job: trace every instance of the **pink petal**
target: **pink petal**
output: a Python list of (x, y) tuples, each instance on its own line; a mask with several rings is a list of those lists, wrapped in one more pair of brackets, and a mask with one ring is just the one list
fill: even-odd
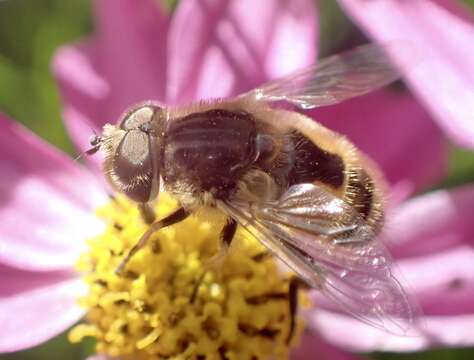
[[(88, 43), (84, 43), (74, 46), (66, 46), (58, 50), (53, 61), (53, 69), (55, 76), (58, 81), (63, 99), (63, 109), (62, 113), (66, 127), (73, 141), (77, 147), (82, 153), (90, 148), (90, 138), (95, 132), (100, 134), (102, 125), (109, 120), (104, 117), (104, 99), (109, 98), (111, 91), (111, 85), (93, 64), (91, 59), (97, 57), (95, 49)], [(98, 156), (85, 156), (84, 159), (94, 165), (94, 169), (98, 171), (99, 165), (99, 161)]]
[(165, 98), (166, 58), (168, 19), (155, 0), (142, 0), (138, 6), (134, 0), (102, 0), (95, 2), (98, 33), (92, 40), (73, 46), (67, 46), (59, 50), (53, 62), (53, 71), (59, 83), (64, 103), (64, 115), (68, 129), (79, 149), (84, 150), (89, 146), (88, 140), (93, 130), (99, 131), (102, 125), (107, 122), (115, 123), (122, 112), (132, 104), (149, 99), (161, 100)]
[(98, 33), (95, 45), (97, 53), (97, 65), (110, 85), (112, 92), (106, 104), (107, 112), (112, 117), (107, 121), (113, 121), (129, 106), (140, 101), (152, 99), (164, 99), (165, 95), (166, 48), (167, 44), (168, 18), (155, 0), (142, 0), (138, 6), (135, 0), (101, 0), (96, 2), (96, 14)]
[(72, 265), (85, 239), (95, 234), (102, 228), (102, 224), (93, 215), (94, 208), (104, 202), (106, 198), (91, 175), (70, 159), (17, 124), (12, 123), (0, 115), (0, 182), (0, 192), (1, 196), (0, 211), (0, 262), (25, 269), (36, 270), (47, 270), (68, 268)]
[(393, 255), (397, 258), (397, 262), (403, 276), (407, 280), (426, 314), (441, 315), (450, 315), (470, 313), (474, 314), (474, 249), (474, 224), (471, 217), (474, 212), (474, 185), (468, 185), (454, 190), (441, 190), (414, 198), (399, 206), (390, 217), (384, 236), (384, 240), (389, 246)]
[(81, 281), (63, 273), (44, 273), (40, 274), (21, 271), (1, 266), (0, 271), (0, 325), (0, 352), (10, 352), (32, 347), (48, 340), (66, 330), (83, 316), (84, 310), (79, 308), (76, 304), (76, 300), (81, 294), (83, 285)]
[(474, 185), (469, 185), (452, 190), (440, 190), (416, 197), (402, 204), (390, 214), (385, 236), (385, 240), (390, 246), (392, 254), (398, 258), (424, 256), (445, 251), (455, 247), (474, 246), (474, 224), (472, 220), (474, 212)]
[[(471, 219), (474, 208), (474, 184), (450, 191), (442, 190), (417, 197), (399, 206), (389, 219), (384, 237), (396, 259), (396, 274), (407, 287), (407, 291), (417, 299), (425, 316), (420, 320), (424, 324), (419, 337), (400, 337), (390, 335), (368, 326), (344, 314), (331, 312), (321, 308), (313, 312), (310, 326), (327, 340), (336, 345), (359, 351), (387, 350), (392, 351), (415, 351), (431, 346), (472, 346), (474, 342), (474, 268), (474, 224)], [(350, 333), (355, 335), (350, 337), (343, 337), (342, 333)]]
[(180, 2), (172, 21), (170, 31), (168, 62), (169, 67), (167, 89), (167, 98), (170, 103), (185, 102), (204, 98), (223, 97), (236, 94), (250, 89), (272, 77), (286, 73), (314, 62), (316, 41), (315, 29), (317, 28), (314, 2), (309, 0), (273, 0), (263, 1), (241, 0), (226, 0), (222, 1), (210, 0), (190, 0)]
[(395, 51), (391, 54), (395, 61), (400, 62), (404, 74), (409, 85), (444, 130), (460, 145), (474, 147), (474, 123), (472, 115), (474, 111), (474, 47), (469, 45), (474, 37), (473, 17), (469, 15), (468, 10), (461, 7), (457, 1), (447, 0), (428, 1), (420, 0), (405, 1), (395, 0), (374, 1), (356, 0), (340, 0), (341, 5), (363, 29), (379, 42), (406, 41), (418, 52), (417, 64), (403, 64), (403, 61)]
[(405, 281), (408, 285), (407, 290), (415, 296), (422, 308), (424, 314), (429, 315), (441, 315), (445, 316), (452, 315), (474, 314), (474, 248), (467, 246), (457, 246), (435, 254), (428, 255), (404, 259), (397, 261), (398, 269), (401, 274), (401, 279)]
[(323, 359), (340, 360), (351, 360), (362, 359), (355, 355), (337, 348), (322, 340), (317, 334), (306, 331), (301, 338), (301, 342), (291, 354), (291, 360)]
[(333, 106), (321, 108), (311, 112), (313, 118), (330, 128), (335, 130), (348, 137), (359, 148), (371, 157), (379, 165), (395, 191), (404, 191), (404, 198), (417, 190), (422, 189), (439, 181), (445, 171), (446, 165), (447, 149), (441, 133), (423, 109), (408, 93), (388, 89), (379, 91)]
[(321, 310), (313, 312), (308, 325), (324, 339), (330, 343), (348, 350), (360, 352), (381, 351), (419, 351), (431, 347), (438, 346), (455, 347), (470, 346), (474, 345), (474, 314), (465, 314), (457, 316), (430, 316), (423, 319), (424, 325), (420, 336), (396, 336), (377, 329), (345, 315)]

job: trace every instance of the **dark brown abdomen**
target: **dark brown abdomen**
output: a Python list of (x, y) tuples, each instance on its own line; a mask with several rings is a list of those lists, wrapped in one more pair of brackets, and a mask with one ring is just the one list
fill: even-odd
[(289, 182), (289, 186), (296, 184), (307, 183), (320, 182), (333, 188), (337, 189), (343, 186), (345, 178), (345, 167), (343, 159), (339, 155), (331, 153), (319, 147), (309, 139), (299, 132), (295, 131), (291, 135), (291, 139), (294, 149), (294, 163), (288, 178)]
[(291, 135), (294, 149), (293, 166), (289, 174), (289, 185), (305, 183), (316, 183), (324, 185), (351, 205), (360, 213), (363, 218), (377, 229), (382, 220), (382, 211), (374, 183), (370, 175), (362, 168), (361, 164), (358, 166), (347, 164), (347, 159), (343, 159), (340, 155), (324, 150), (300, 132), (294, 131)]

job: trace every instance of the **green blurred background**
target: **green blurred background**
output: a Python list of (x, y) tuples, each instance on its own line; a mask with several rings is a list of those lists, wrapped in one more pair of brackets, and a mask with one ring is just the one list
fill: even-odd
[[(87, 36), (93, 29), (91, 2), (84, 0), (0, 0), (0, 110), (14, 119), (23, 123), (33, 131), (53, 144), (74, 156), (76, 154), (62, 124), (60, 101), (55, 83), (50, 72), (50, 59), (56, 48), (62, 44)], [(321, 22), (321, 54), (327, 54), (355, 32), (355, 28), (342, 13), (334, 0), (320, 0)], [(71, 345), (64, 334), (39, 347), (19, 353), (0, 355), (0, 360), (61, 359), (84, 359), (93, 349), (92, 342), (85, 342), (78, 345)], [(471, 152), (451, 147), (450, 173), (440, 186), (453, 186), (474, 180), (474, 156)], [(367, 359), (474, 359), (474, 349), (442, 349), (423, 353), (411, 354), (369, 354)], [(177, 0), (162, 0), (172, 12)], [(474, 0), (463, 0), (467, 5), (474, 9)]]

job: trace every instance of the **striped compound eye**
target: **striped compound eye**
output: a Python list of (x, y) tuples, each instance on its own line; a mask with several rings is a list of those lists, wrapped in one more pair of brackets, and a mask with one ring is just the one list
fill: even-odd
[(126, 132), (119, 144), (112, 160), (110, 177), (117, 187), (127, 196), (131, 199), (137, 202), (144, 203), (149, 201), (156, 197), (158, 190), (159, 175), (160, 171), (157, 159), (158, 153), (156, 143), (156, 139), (150, 134), (139, 129), (135, 129)]
[(108, 124), (104, 127), (104, 132), (101, 137), (91, 138), (91, 146), (100, 146), (105, 155), (104, 172), (109, 182), (116, 190), (121, 192), (132, 200), (141, 203), (149, 202), (155, 198), (159, 190), (160, 168), (160, 151), (164, 115), (164, 111), (160, 106), (150, 103), (145, 103), (133, 107), (125, 113), (116, 126)]
[(161, 108), (155, 105), (143, 105), (130, 109), (126, 114), (120, 123), (120, 128), (127, 131), (130, 130), (139, 129), (145, 127), (151, 128), (150, 125)]

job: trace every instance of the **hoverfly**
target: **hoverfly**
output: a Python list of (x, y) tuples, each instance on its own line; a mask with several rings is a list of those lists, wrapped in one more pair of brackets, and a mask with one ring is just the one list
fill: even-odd
[(162, 228), (179, 222), (201, 206), (216, 207), (228, 216), (228, 221), (221, 233), (222, 248), (228, 248), (239, 224), (246, 229), (301, 277), (309, 286), (318, 290), (343, 309), (364, 322), (394, 333), (405, 333), (414, 324), (417, 311), (392, 272), (390, 256), (377, 238), (383, 223), (384, 212), (382, 179), (373, 163), (344, 137), (324, 127), (305, 115), (276, 107), (272, 103), (283, 101), (302, 109), (331, 105), (387, 85), (398, 78), (397, 72), (390, 64), (381, 46), (365, 45), (348, 52), (325, 58), (316, 65), (270, 82), (237, 97), (200, 102), (186, 106), (168, 107), (152, 102), (143, 103), (130, 108), (115, 125), (105, 124), (102, 135), (92, 137), (89, 154), (101, 150), (105, 156), (103, 167), (108, 182), (117, 190), (136, 202), (146, 214), (147, 204), (156, 198), (161, 186), (179, 201), (180, 208), (162, 220), (154, 221), (118, 267), (120, 272), (132, 255), (145, 245), (151, 234)]

